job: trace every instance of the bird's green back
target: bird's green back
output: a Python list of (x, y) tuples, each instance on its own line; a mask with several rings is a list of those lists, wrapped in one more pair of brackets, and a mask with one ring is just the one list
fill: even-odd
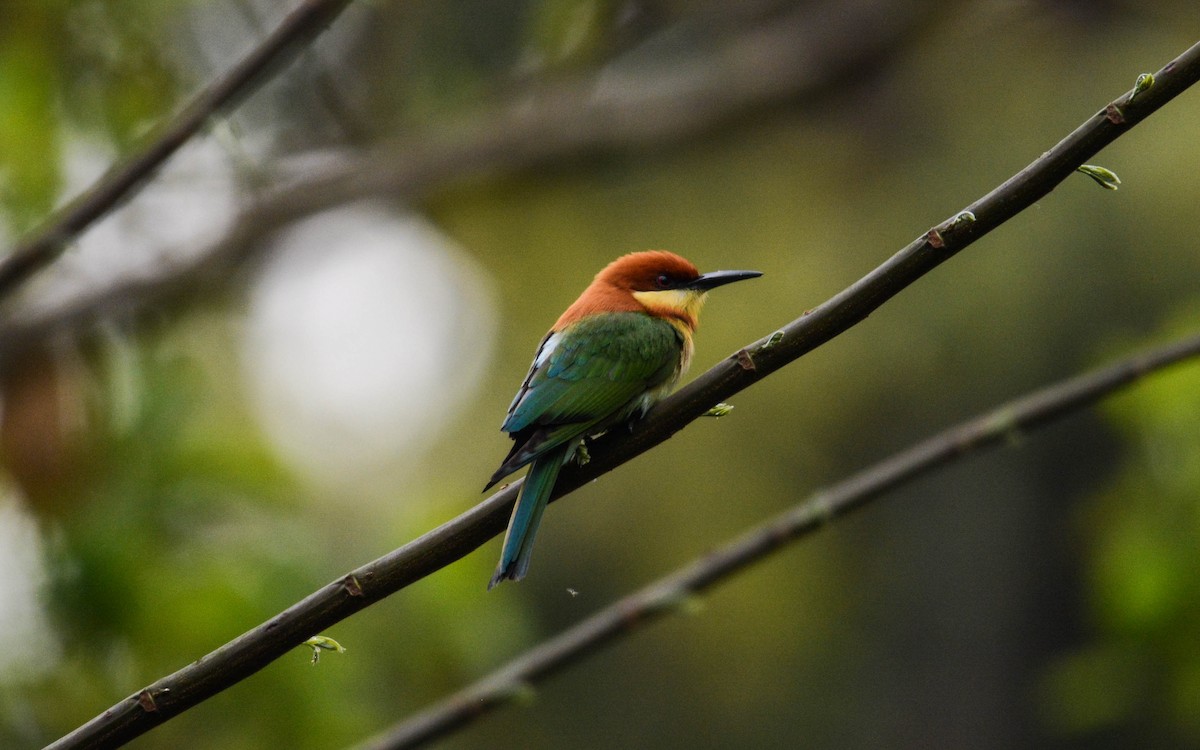
[(503, 427), (508, 433), (516, 433), (531, 427), (551, 428), (578, 424), (580, 432), (563, 431), (561, 442), (627, 417), (641, 405), (644, 395), (678, 377), (683, 346), (682, 334), (667, 321), (638, 312), (616, 312), (588, 316), (547, 337), (530, 373), (514, 401)]

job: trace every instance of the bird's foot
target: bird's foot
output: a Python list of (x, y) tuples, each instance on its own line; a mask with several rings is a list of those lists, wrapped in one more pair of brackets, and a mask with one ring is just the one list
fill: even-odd
[(589, 451), (588, 450), (588, 439), (584, 438), (580, 443), (574, 454), (574, 463), (580, 467), (584, 466), (591, 460)]

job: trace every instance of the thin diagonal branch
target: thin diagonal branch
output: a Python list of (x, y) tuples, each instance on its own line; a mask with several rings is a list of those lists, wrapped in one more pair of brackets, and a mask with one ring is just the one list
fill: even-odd
[[(555, 488), (556, 499), (665, 440), (711, 407), (853, 326), (905, 287), (1051, 191), (1079, 165), (1200, 79), (1200, 47), (1198, 43), (1156, 74), (1156, 84), (1132, 100), (1128, 91), (1008, 181), (968, 207), (975, 219), (947, 222), (923, 235), (859, 281), (815, 309), (722, 362), (660, 404), (629, 434), (610, 433), (595, 442), (588, 465), (564, 469)], [(273, 618), (195, 662), (132, 695), (54, 744), (52, 748), (116, 747), (253, 674), (300, 643), (371, 604), (461, 558), (503, 530), (520, 482), (507, 487), (472, 509), (398, 549), (330, 583)]]
[(725, 581), (752, 564), (823, 528), (827, 523), (941, 467), (995, 445), (1004, 445), (1013, 434), (1034, 430), (1090, 406), (1153, 373), (1184, 360), (1200, 356), (1200, 334), (1042, 389), (947, 429), (812, 496), (769, 521), (760, 524), (653, 583), (603, 609), (555, 637), (541, 643), (475, 683), (357, 746), (355, 750), (408, 750), (449, 735), (520, 696), (529, 687), (578, 662), (602, 646), (626, 637), (665, 616), (686, 612), (689, 598)]
[(0, 263), (0, 299), (7, 298), (31, 276), (61, 255), (73, 240), (91, 225), (128, 198), (142, 185), (180, 148), (199, 132), (214, 115), (233, 108), (274, 70), (281, 68), (326, 28), (349, 4), (350, 0), (305, 0), (267, 36), (225, 74), (200, 91), (180, 112), (148, 136), (144, 144), (127, 158), (113, 166), (90, 187), (54, 214), (41, 226), (18, 243)]
[(18, 361), (23, 350), (40, 344), (59, 330), (80, 330), (98, 318), (197, 298), (228, 282), (231, 272), (270, 245), (266, 241), (275, 231), (310, 214), (359, 199), (386, 196), (388, 200), (418, 203), (436, 190), (470, 176), (530, 168), (608, 149), (625, 150), (694, 138), (780, 103), (800, 99), (811, 103), (902, 50), (909, 38), (928, 23), (932, 9), (903, 7), (879, 19), (877, 1), (847, 0), (831, 5), (806, 6), (756, 27), (723, 36), (714, 51), (648, 65), (626, 67), (540, 85), (429, 134), (381, 143), (367, 152), (256, 197), (222, 238), (186, 261), (148, 278), (138, 278), (93, 291), (67, 306), (30, 319), (0, 321), (0, 371)]
[(1126, 92), (1087, 120), (1063, 140), (985, 196), (968, 205), (961, 213), (925, 233), (847, 289), (773, 334), (759, 340), (710, 369), (672, 397), (661, 402), (630, 436), (606, 435), (598, 441), (586, 471), (564, 471), (557, 484), (564, 493), (654, 446), (718, 403), (857, 324), (906, 287), (1052, 191), (1103, 148), (1200, 79), (1200, 42), (1155, 73), (1156, 85), (1132, 98), (1133, 90)]

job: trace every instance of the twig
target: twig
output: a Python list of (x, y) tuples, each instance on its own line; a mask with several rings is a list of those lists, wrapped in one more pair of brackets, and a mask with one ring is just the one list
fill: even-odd
[(889, 491), (966, 456), (1007, 441), (1014, 433), (1032, 430), (1091, 405), (1154, 372), (1200, 354), (1200, 336), (1196, 336), (1131, 357), (1116, 364), (1051, 386), (950, 428), (827, 489), (818, 492), (777, 517), (759, 525), (665, 577), (607, 607), (555, 637), (545, 641), (484, 678), (357, 746), (355, 750), (406, 750), (446, 736), (507, 703), (551, 675), (578, 662), (598, 648), (634, 632), (664, 616), (686, 611), (690, 598), (730, 578), (744, 568), (817, 531), (833, 519), (864, 506)]
[[(722, 362), (659, 404), (629, 435), (617, 430), (598, 439), (590, 450), (592, 458), (584, 467), (565, 467), (552, 499), (560, 497), (663, 441), (710, 408), (854, 325), (921, 276), (1048, 193), (1088, 158), (1200, 79), (1200, 47), (1198, 43), (1157, 73), (1155, 86), (1138, 94), (1135, 104), (1123, 95), (1004, 184), (971, 205), (972, 219), (960, 216), (929, 231), (858, 282), (782, 329), (765, 337)], [(128, 697), (51, 746), (54, 750), (119, 746), (254, 673), (294, 647), (375, 602), (465, 556), (504, 529), (519, 483), (515, 482), (463, 514), (382, 557), (329, 584), (258, 627), (247, 632), (208, 655)], [(1117, 123), (1106, 112), (1121, 107), (1125, 116)]]
[(261, 82), (269, 71), (286, 63), (329, 25), (351, 0), (304, 0), (278, 27), (223, 76), (200, 91), (179, 113), (149, 136), (144, 144), (131, 155), (111, 168), (94, 184), (54, 214), (36, 230), (19, 242), (0, 263), (0, 299), (7, 298), (28, 278), (58, 257), (80, 233), (117, 206), (157, 171), (160, 166), (195, 135), (215, 114), (232, 108)]

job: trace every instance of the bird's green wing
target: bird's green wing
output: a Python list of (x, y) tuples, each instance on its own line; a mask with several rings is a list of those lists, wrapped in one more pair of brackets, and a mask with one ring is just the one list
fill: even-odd
[[(576, 437), (609, 418), (622, 419), (638, 406), (646, 393), (671, 380), (678, 374), (682, 344), (681, 334), (668, 322), (641, 313), (624, 312), (594, 315), (576, 322), (560, 332), (553, 332), (544, 341), (527, 378), (514, 401), (503, 427), (508, 433), (518, 433), (531, 427), (548, 428), (546, 432), (563, 433), (557, 443)], [(570, 424), (580, 428), (573, 434), (565, 428)]]

